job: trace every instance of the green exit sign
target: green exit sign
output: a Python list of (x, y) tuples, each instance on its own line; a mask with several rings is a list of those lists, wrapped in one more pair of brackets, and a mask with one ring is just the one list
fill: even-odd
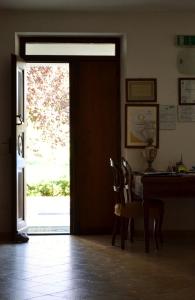
[(188, 35), (177, 35), (177, 45), (180, 46), (195, 46), (195, 35), (192, 36)]

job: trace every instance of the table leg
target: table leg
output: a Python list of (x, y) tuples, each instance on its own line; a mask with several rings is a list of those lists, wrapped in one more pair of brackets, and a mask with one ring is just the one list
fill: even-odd
[(145, 247), (145, 252), (148, 253), (149, 251), (150, 246), (149, 231), (149, 205), (146, 203), (148, 202), (144, 202), (143, 206), (144, 204), (144, 231)]

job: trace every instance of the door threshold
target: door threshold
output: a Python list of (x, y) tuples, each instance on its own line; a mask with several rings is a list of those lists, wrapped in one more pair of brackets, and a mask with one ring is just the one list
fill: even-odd
[(70, 233), (28, 233), (28, 236), (50, 236), (65, 235), (70, 235)]
[(69, 234), (70, 232), (70, 226), (29, 226), (27, 231), (28, 235), (31, 234)]

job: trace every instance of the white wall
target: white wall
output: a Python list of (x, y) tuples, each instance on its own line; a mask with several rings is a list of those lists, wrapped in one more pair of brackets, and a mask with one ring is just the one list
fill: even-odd
[[(10, 189), (11, 169), (10, 155), (6, 154), (8, 149), (4, 146), (1, 143), (7, 142), (11, 132), (11, 91), (10, 54), (15, 52), (15, 32), (38, 33), (60, 33), (117, 34), (123, 36), (123, 45), (122, 56), (123, 66), (122, 83), (121, 87), (122, 91), (122, 118), (124, 118), (125, 88), (125, 83), (124, 79), (128, 77), (153, 77), (158, 79), (158, 104), (178, 104), (177, 85), (177, 78), (184, 76), (177, 73), (176, 60), (178, 49), (175, 45), (175, 36), (179, 34), (184, 35), (184, 34), (191, 35), (195, 34), (195, 14), (184, 13), (180, 14), (166, 13), (113, 13), (83, 14), (50, 13), (0, 12), (0, 117), (1, 123), (0, 134), (0, 232), (7, 232), (11, 230), (11, 193)], [(184, 162), (188, 167), (195, 165), (195, 136), (194, 132), (195, 128), (195, 123), (177, 123), (177, 130), (167, 131), (160, 131), (160, 146), (157, 158), (154, 165), (157, 168), (165, 169), (170, 161), (174, 162), (178, 161), (182, 151)], [(171, 229), (190, 229), (195, 228), (195, 206), (193, 202), (183, 202), (179, 201), (167, 205), (167, 217), (165, 223), (165, 227)], [(123, 133), (122, 146), (122, 151), (132, 165), (133, 169), (143, 170), (146, 166), (139, 149), (124, 149), (124, 135)], [(180, 220), (184, 214), (187, 218), (187, 222)], [(122, 119), (122, 130), (124, 130), (124, 119)], [(176, 221), (172, 218), (173, 214), (177, 217)]]

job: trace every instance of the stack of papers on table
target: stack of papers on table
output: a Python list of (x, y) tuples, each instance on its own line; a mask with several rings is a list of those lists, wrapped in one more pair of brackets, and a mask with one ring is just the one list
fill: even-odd
[(144, 172), (144, 175), (154, 175), (152, 176), (156, 175), (154, 176), (158, 175), (160, 176), (173, 175), (178, 174), (175, 172), (161, 171), (155, 171), (153, 172)]

